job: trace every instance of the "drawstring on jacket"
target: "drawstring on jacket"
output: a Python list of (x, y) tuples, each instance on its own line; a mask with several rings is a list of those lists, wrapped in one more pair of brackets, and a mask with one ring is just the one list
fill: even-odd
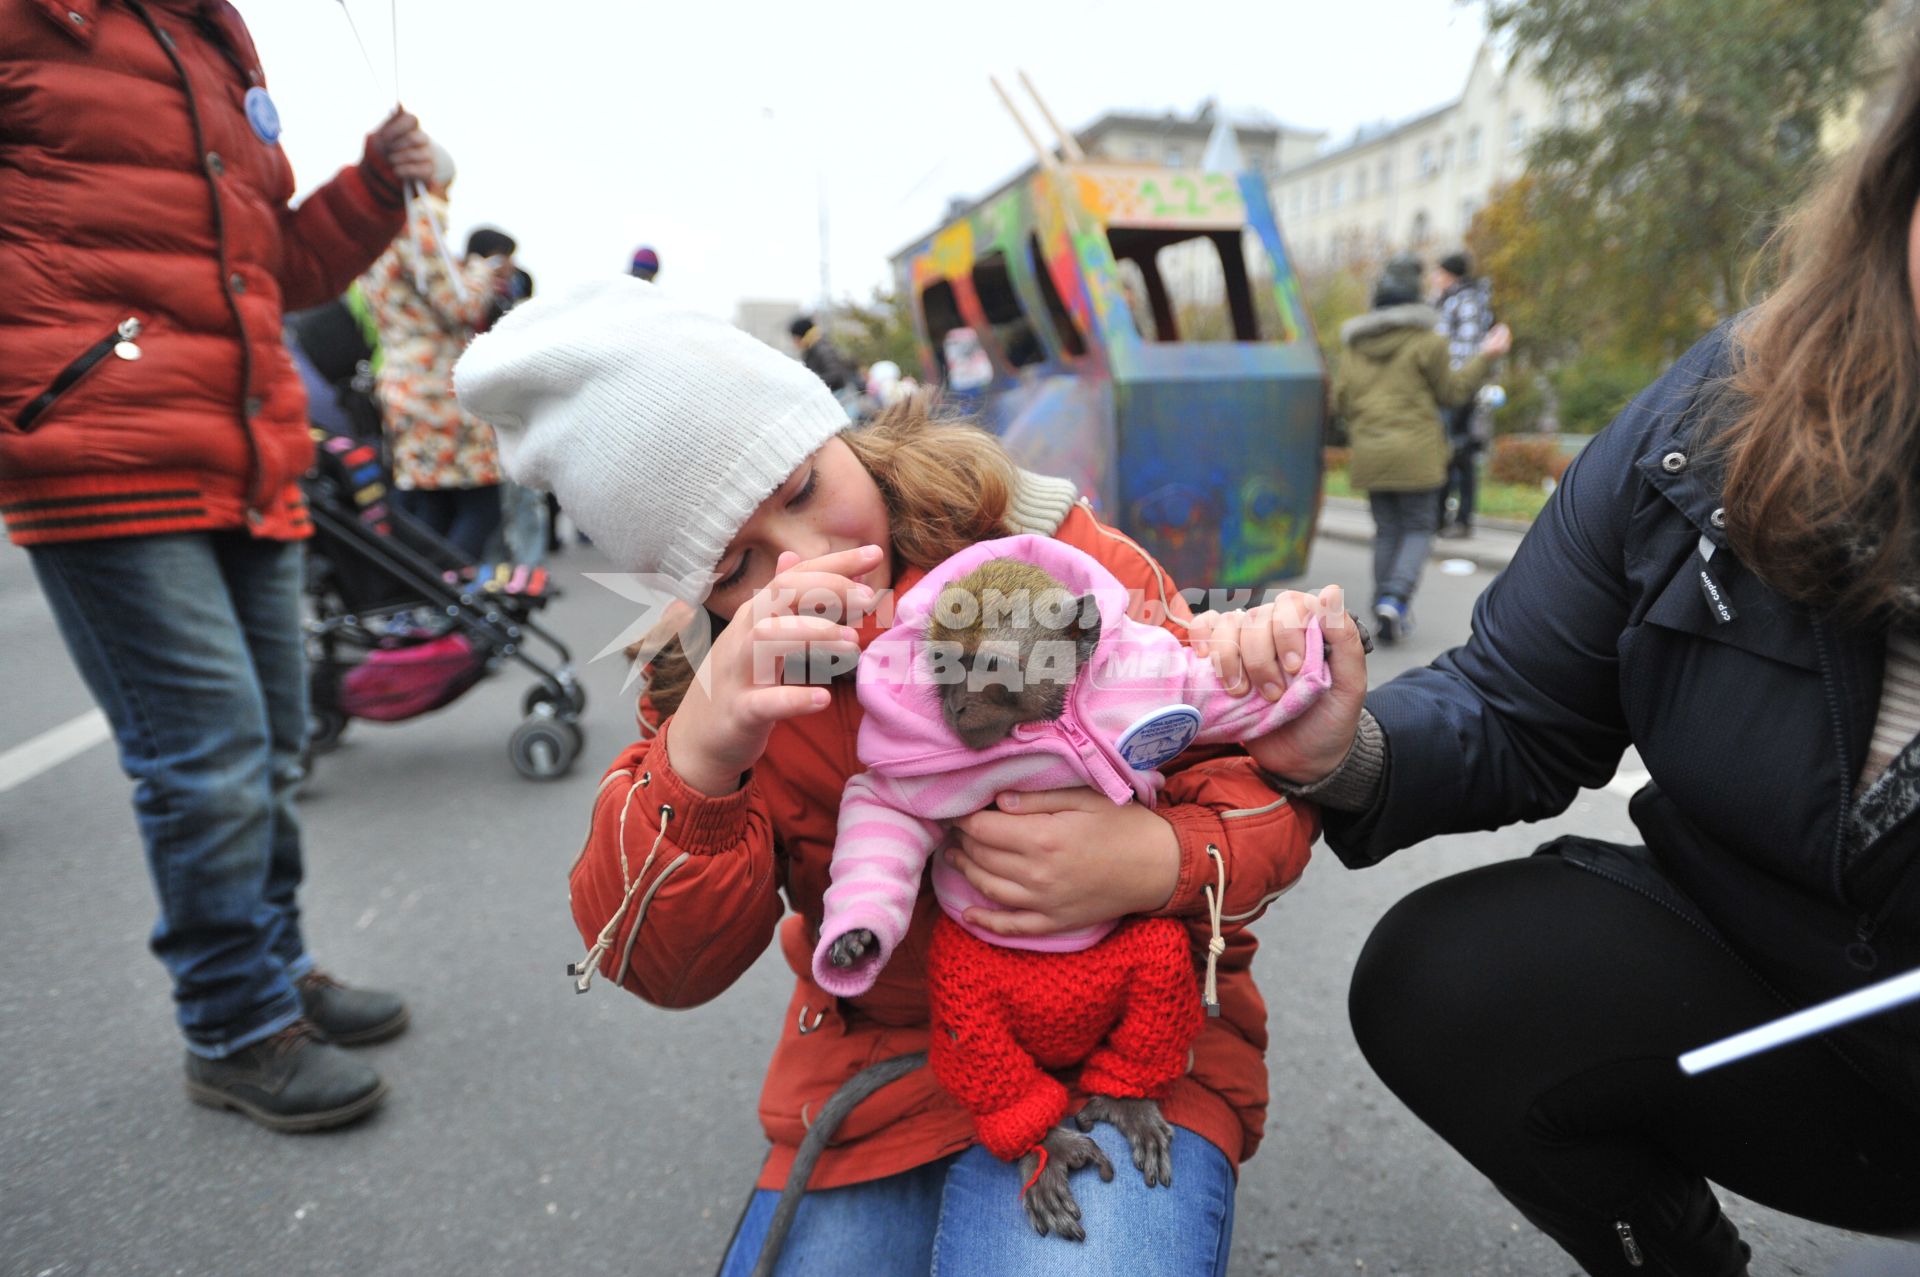
[(1207, 949), (1207, 960), (1203, 1001), (1209, 1018), (1221, 1015), (1217, 989), (1217, 964), (1226, 947), (1222, 934), (1222, 910), (1226, 885), (1223, 855), (1214, 844), (1208, 844), (1207, 852), (1216, 867), (1218, 887), (1210, 883), (1203, 887), (1209, 910), (1211, 934)]
[[(633, 795), (650, 783), (650, 773), (644, 773), (638, 786), (633, 787), (621, 813), (618, 843), (624, 891), (621, 903), (582, 960), (568, 965), (567, 974), (576, 977), (576, 993), (587, 993), (601, 960), (610, 949), (619, 932), (624, 917), (645, 879), (667, 834), (674, 812), (672, 806), (662, 803), (659, 808), (659, 830), (638, 875), (630, 875), (625, 838), (627, 818), (631, 809)], [(683, 853), (665, 867), (641, 901), (619, 961), (610, 977), (617, 980), (622, 977), (652, 898), (666, 880), (690, 858), (690, 853)]]

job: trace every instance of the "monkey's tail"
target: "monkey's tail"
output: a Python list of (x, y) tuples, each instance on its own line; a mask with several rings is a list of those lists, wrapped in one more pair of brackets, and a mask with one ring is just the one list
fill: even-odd
[(919, 1050), (873, 1064), (852, 1077), (831, 1096), (811, 1125), (797, 1152), (768, 1228), (759, 1257), (753, 1270), (753, 1277), (772, 1277), (781, 1252), (817, 1160), (846, 1116), (872, 1093), (928, 1063), (927, 1053)]

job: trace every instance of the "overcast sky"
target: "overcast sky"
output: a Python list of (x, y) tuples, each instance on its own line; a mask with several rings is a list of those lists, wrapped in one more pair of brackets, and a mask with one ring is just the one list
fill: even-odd
[(658, 6), (603, 0), (558, 5), (509, 0), (347, 0), (376, 70), (363, 59), (339, 0), (237, 0), (255, 36), (285, 131), (282, 139), (304, 192), (359, 154), (360, 140), (394, 95), (390, 3), (398, 5), (400, 93), (459, 163), (452, 210), (457, 235), (482, 222), (508, 229), (543, 291), (623, 269), (635, 245), (651, 243), (663, 257), (660, 283), (697, 306), (727, 317), (740, 297), (816, 299), (820, 292), (820, 205), (825, 186), (833, 293), (864, 296), (887, 278), (887, 256), (935, 225), (950, 196), (982, 194), (1031, 159), (1031, 151), (987, 84), (1026, 69), (1067, 127), (1081, 128), (1109, 108), (1190, 114), (1205, 97), (1341, 137), (1363, 122), (1409, 116), (1458, 96), (1485, 22), (1479, 5), (1442, 0), (1225, 0), (1211, 4), (978, 0), (942, 6), (826, 1)]

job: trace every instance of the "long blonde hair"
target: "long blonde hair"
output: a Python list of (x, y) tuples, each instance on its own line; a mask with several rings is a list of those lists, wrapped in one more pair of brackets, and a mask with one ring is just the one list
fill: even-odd
[[(966, 418), (944, 412), (934, 396), (921, 393), (886, 409), (869, 424), (839, 435), (875, 481), (888, 512), (894, 568), (931, 567), (972, 544), (1011, 533), (1007, 521), (1017, 470), (999, 441)], [(678, 709), (695, 672), (676, 638), (648, 666), (644, 699), (660, 720)], [(728, 618), (713, 617), (716, 631)]]

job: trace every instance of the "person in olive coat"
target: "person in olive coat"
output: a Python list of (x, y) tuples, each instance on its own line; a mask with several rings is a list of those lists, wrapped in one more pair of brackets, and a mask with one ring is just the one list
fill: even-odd
[(1344, 353), (1331, 390), (1331, 411), (1345, 423), (1352, 450), (1351, 484), (1367, 493), (1375, 523), (1373, 608), (1381, 641), (1392, 643), (1411, 630), (1411, 602), (1438, 526), (1438, 493), (1446, 481), (1450, 450), (1443, 425), (1443, 413), (1467, 404), (1487, 378), (1492, 359), (1506, 352), (1512, 339), (1504, 324), (1489, 331), (1477, 355), (1455, 371), (1450, 364), (1448, 340), (1435, 330), (1440, 318), (1433, 308), (1420, 302), (1422, 269), (1418, 259), (1405, 254), (1390, 261), (1374, 292), (1373, 309), (1342, 327)]

